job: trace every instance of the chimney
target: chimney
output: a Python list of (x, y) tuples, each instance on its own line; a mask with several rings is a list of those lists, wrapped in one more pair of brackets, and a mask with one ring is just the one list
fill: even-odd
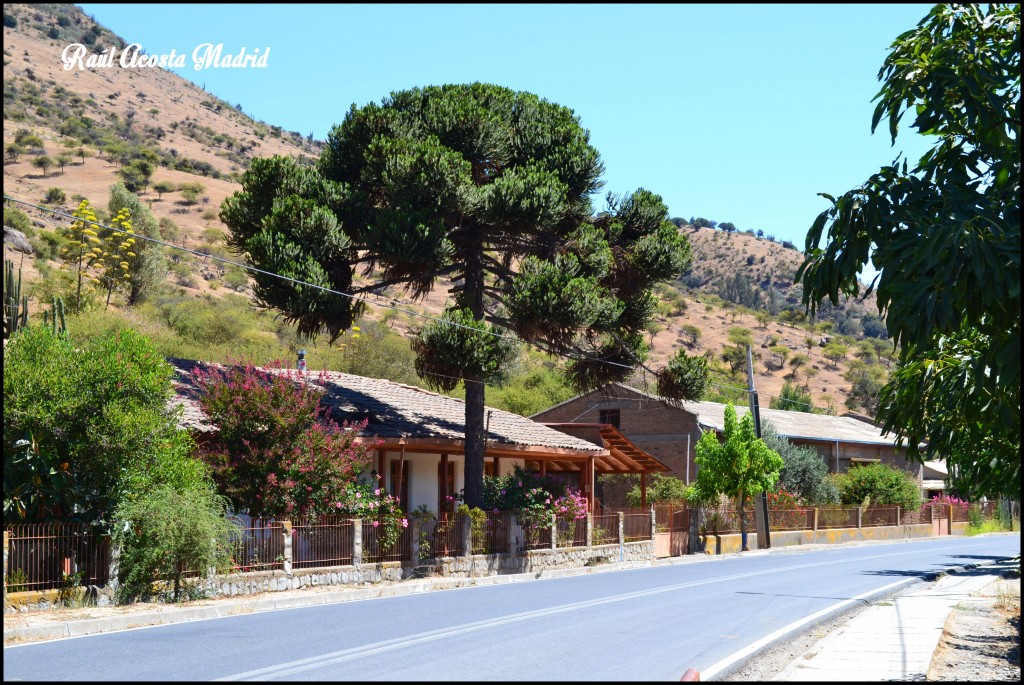
[(306, 358), (305, 360), (306, 353), (305, 349), (298, 350), (297, 369), (301, 371), (306, 371)]

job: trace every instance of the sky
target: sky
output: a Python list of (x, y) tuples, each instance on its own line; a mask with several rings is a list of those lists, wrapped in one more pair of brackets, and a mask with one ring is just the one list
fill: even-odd
[[(377, 102), (394, 91), (423, 86), (480, 81), (531, 92), (574, 110), (605, 163), (605, 187), (594, 206), (604, 208), (603, 192), (626, 193), (642, 187), (662, 195), (672, 217), (701, 217), (763, 232), (804, 248), (807, 230), (828, 203), (818, 193), (842, 194), (903, 153), (915, 161), (926, 149), (928, 141), (908, 131), (893, 146), (884, 123), (873, 136), (870, 127), (880, 68), (894, 39), (925, 16), (931, 5), (609, 5), (202, 5), (82, 4), (84, 11), (130, 43), (140, 43), (148, 54), (187, 53), (187, 65), (174, 71), (259, 120), (323, 140), (351, 106)], [(266, 68), (193, 68), (191, 52), (203, 43), (222, 44), (224, 54), (268, 52)]]

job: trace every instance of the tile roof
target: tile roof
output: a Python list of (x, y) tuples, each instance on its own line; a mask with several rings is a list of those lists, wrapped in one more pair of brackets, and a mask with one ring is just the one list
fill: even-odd
[[(760, 413), (762, 422), (770, 421), (781, 437), (822, 441), (894, 446), (896, 442), (895, 436), (881, 431), (878, 427), (864, 420), (846, 416), (835, 416), (793, 411), (775, 410), (762, 407)], [(711, 402), (695, 402), (685, 401), (676, 403), (623, 384), (611, 384), (639, 396), (678, 407), (696, 416), (701, 427), (720, 431), (724, 429), (724, 416), (726, 404)], [(738, 419), (750, 411), (747, 405), (735, 404)], [(551, 411), (552, 407), (533, 415), (534, 420), (543, 421), (544, 415)], [(560, 404), (564, 404), (576, 400), (580, 395)], [(602, 392), (602, 388), (591, 392)]]
[[(332, 416), (337, 421), (369, 421), (360, 435), (384, 438), (421, 438), (465, 440), (465, 403), (460, 400), (399, 383), (338, 372), (326, 371), (321, 385), (319, 372), (310, 374), (308, 382), (324, 386), (327, 390), (322, 402), (331, 408)], [(605, 451), (602, 447), (544, 426), (523, 416), (490, 407), (484, 409), (488, 440), (508, 445), (572, 450), (591, 453)], [(199, 390), (192, 380), (191, 372), (197, 365), (210, 366), (197, 361), (169, 358), (168, 362), (174, 367), (176, 395), (171, 403), (183, 406), (183, 415), (179, 423), (180, 427), (205, 432), (215, 430), (198, 405)]]

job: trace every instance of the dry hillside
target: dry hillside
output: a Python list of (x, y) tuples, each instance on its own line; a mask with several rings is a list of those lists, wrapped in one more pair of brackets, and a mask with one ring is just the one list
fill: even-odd
[[(170, 220), (178, 227), (174, 242), (193, 249), (204, 245), (226, 256), (209, 229), (225, 229), (216, 216), (222, 200), (239, 188), (238, 179), (252, 158), (279, 154), (316, 159), (322, 144), (247, 117), (240, 107), (219, 100), (195, 84), (160, 68), (128, 69), (62, 70), (60, 56), (64, 46), (90, 35), (96, 45), (124, 45), (124, 41), (96, 24), (74, 5), (4, 5), (4, 143), (6, 152), (19, 135), (32, 134), (42, 142), (16, 156), (4, 155), (4, 194), (41, 204), (49, 188), (61, 188), (68, 196), (61, 208), (70, 211), (81, 196), (104, 208), (110, 186), (119, 181), (118, 172), (131, 152), (146, 148), (160, 158), (147, 188), (139, 194), (157, 217)], [(834, 405), (840, 412), (852, 384), (844, 378), (848, 361), (834, 366), (822, 357), (822, 347), (805, 345), (809, 332), (799, 320), (800, 293), (791, 278), (803, 257), (799, 252), (763, 237), (682, 226), (693, 247), (694, 265), (690, 273), (660, 292), (666, 303), (651, 330), (652, 361), (657, 364), (686, 344), (684, 326), (700, 328), (700, 339), (687, 351), (710, 352), (719, 358), (732, 327), (751, 329), (760, 359), (756, 364), (757, 384), (764, 399), (778, 394), (790, 369), (767, 368), (771, 345), (782, 345), (809, 356), (810, 374), (798, 374), (818, 406)], [(195, 278), (177, 280), (176, 285), (197, 296), (212, 292), (208, 282), (224, 275), (219, 266), (197, 264)], [(439, 313), (445, 305), (448, 290), (442, 286), (422, 302), (410, 303), (400, 291), (387, 292), (385, 299), (419, 311)], [(856, 334), (857, 321), (874, 308), (869, 304), (850, 303), (826, 313)], [(153, 184), (200, 182), (204, 190), (198, 202), (187, 203), (180, 192), (156, 193)], [(32, 163), (41, 154), (71, 156), (71, 161), (43, 172)], [(60, 223), (44, 213), (29, 211), (38, 228), (56, 228)], [(756, 310), (772, 311), (772, 321), (757, 321)], [(409, 320), (395, 320), (394, 328), (409, 330)], [(35, 273), (31, 260), (24, 260), (27, 279)], [(380, 317), (385, 311), (376, 307), (370, 316)]]

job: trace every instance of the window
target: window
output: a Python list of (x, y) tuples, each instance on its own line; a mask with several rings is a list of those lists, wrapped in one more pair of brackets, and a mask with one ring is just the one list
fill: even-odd
[(616, 428), (620, 427), (620, 409), (603, 409), (599, 411), (599, 423), (612, 425)]
[[(410, 470), (411, 465), (407, 460), (403, 463), (399, 460), (391, 460), (390, 465), (390, 483), (389, 494), (398, 498), (400, 503), (399, 505), (403, 511), (409, 511), (409, 499), (408, 494), (409, 490)], [(402, 470), (401, 479), (399, 476), (399, 465), (402, 464)]]
[(495, 477), (495, 463), (492, 459), (492, 461), (485, 461), (484, 469), (484, 473), (485, 477)]

